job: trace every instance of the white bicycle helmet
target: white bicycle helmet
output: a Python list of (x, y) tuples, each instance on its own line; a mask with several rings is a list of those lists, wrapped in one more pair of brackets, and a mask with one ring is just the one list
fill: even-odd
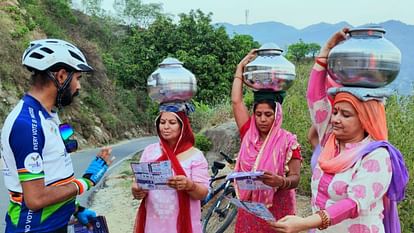
[(35, 70), (42, 71), (52, 69), (56, 67), (61, 67), (68, 68), (74, 71), (85, 72), (89, 72), (93, 71), (93, 67), (89, 66), (84, 55), (77, 47), (72, 44), (62, 40), (56, 39), (43, 39), (30, 42), (30, 44), (23, 54), (22, 59), (22, 64), (27, 67), (31, 71)]

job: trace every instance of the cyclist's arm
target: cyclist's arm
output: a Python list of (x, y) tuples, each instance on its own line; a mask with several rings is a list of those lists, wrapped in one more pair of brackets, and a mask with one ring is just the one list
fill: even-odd
[(23, 197), (28, 208), (34, 211), (38, 210), (56, 203), (64, 201), (76, 196), (78, 191), (76, 185), (73, 183), (69, 183), (64, 185), (54, 186), (45, 186), (44, 179), (37, 179), (35, 180), (25, 181), (21, 183), (23, 191)]

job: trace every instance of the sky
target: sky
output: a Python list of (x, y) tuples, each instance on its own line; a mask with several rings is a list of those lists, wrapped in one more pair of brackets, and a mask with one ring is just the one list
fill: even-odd
[[(407, 24), (414, 25), (414, 0), (142, 0), (143, 3), (162, 3), (164, 13), (169, 13), (175, 15), (182, 13), (187, 13), (192, 9), (201, 9), (204, 13), (213, 12), (212, 23), (225, 22), (233, 24), (246, 24), (246, 9), (248, 12), (247, 23), (250, 24), (261, 22), (274, 21), (279, 22), (301, 29), (307, 26), (321, 22), (334, 23), (345, 21), (354, 26), (370, 23), (380, 23), (392, 19), (401, 21)], [(113, 0), (103, 0), (103, 6), (107, 9), (111, 7)]]

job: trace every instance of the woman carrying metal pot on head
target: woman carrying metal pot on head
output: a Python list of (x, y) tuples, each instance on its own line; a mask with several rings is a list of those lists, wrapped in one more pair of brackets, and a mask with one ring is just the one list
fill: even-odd
[[(387, 141), (388, 134), (384, 104), (384, 100), (388, 93), (384, 88), (362, 88), (370, 78), (365, 67), (365, 78), (351, 80), (348, 76), (340, 78), (346, 86), (327, 89), (325, 85), (327, 78), (327, 56), (331, 57), (333, 48), (346, 39), (349, 29), (345, 28), (333, 35), (322, 49), (310, 75), (307, 94), (308, 103), (313, 123), (318, 132), (321, 149), (311, 180), (312, 194), (311, 204), (314, 214), (304, 218), (295, 216), (287, 216), (276, 222), (271, 222), (272, 228), (278, 232), (298, 232), (312, 229), (317, 232), (381, 232), (392, 233), (401, 232), (397, 210), (396, 203), (404, 198), (404, 192), (409, 179), (402, 155), (396, 148)], [(339, 74), (330, 72), (331, 77)], [(354, 74), (358, 72), (354, 70), (349, 74)], [(347, 68), (341, 74), (347, 73)], [(333, 101), (328, 100), (333, 96)]]
[[(266, 71), (266, 75), (270, 75), (265, 84), (266, 88), (275, 87), (273, 90), (255, 90), (254, 97), (253, 115), (251, 117), (243, 99), (243, 71), (246, 70), (246, 65), (257, 57), (258, 50), (252, 50), (249, 54), (241, 60), (237, 67), (234, 78), (231, 95), (233, 112), (241, 137), (241, 145), (236, 165), (235, 170), (240, 172), (261, 171), (265, 172), (260, 178), (265, 184), (271, 187), (270, 189), (260, 190), (242, 190), (236, 185), (236, 189), (240, 200), (244, 201), (264, 203), (276, 220), (288, 215), (295, 214), (296, 205), (295, 190), (299, 182), (300, 176), (301, 157), (300, 148), (295, 135), (281, 128), (282, 120), (282, 109), (281, 104), (285, 95), (285, 91), (277, 85), (285, 81), (276, 79), (272, 70)], [(239, 208), (235, 228), (235, 232), (239, 233), (246, 232), (275, 232), (265, 221)]]
[[(148, 80), (148, 85), (150, 86), (150, 97), (160, 103), (160, 113), (156, 120), (156, 128), (159, 138), (159, 142), (146, 147), (139, 162), (149, 162), (170, 160), (173, 174), (166, 184), (173, 189), (165, 190), (143, 190), (135, 181), (132, 185), (132, 194), (134, 198), (142, 200), (137, 214), (134, 233), (154, 233), (202, 233), (200, 200), (204, 199), (208, 192), (209, 177), (208, 170), (208, 164), (202, 152), (194, 147), (195, 140), (188, 116), (189, 112), (193, 111), (194, 107), (187, 102), (195, 92), (196, 81), (193, 74), (181, 66), (181, 63), (177, 59), (167, 58), (160, 64), (160, 68), (152, 74)], [(184, 85), (188, 85), (185, 94), (182, 90)], [(181, 86), (177, 85), (178, 77), (180, 82)], [(188, 93), (191, 89), (194, 88), (194, 92)], [(168, 85), (172, 83), (176, 85)]]

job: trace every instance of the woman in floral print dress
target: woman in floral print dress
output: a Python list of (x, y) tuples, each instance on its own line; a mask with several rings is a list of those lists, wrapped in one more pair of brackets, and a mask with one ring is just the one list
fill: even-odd
[[(161, 113), (156, 120), (156, 125), (159, 138), (159, 142), (147, 146), (144, 151), (139, 162), (149, 162), (170, 160), (174, 176), (168, 180), (167, 185), (174, 189), (168, 190), (143, 190), (134, 180), (131, 190), (134, 198), (142, 200), (137, 215), (133, 233), (202, 233), (201, 220), (201, 209), (200, 200), (204, 199), (208, 192), (208, 184), (209, 180), (208, 169), (208, 164), (202, 152), (194, 147), (195, 140), (186, 111), (172, 111), (168, 107), (166, 111), (160, 108)], [(181, 106), (183, 110), (186, 106)]]
[(360, 88), (336, 88), (328, 90), (331, 95), (327, 95), (326, 79), (327, 81), (326, 59), (329, 52), (334, 46), (345, 39), (348, 28), (342, 30), (334, 34), (321, 51), (312, 70), (309, 81), (307, 97), (313, 123), (317, 130), (321, 147), (321, 152), (313, 172), (311, 183), (312, 191), (312, 198), (311, 203), (314, 214), (305, 218), (294, 216), (287, 216), (277, 222), (270, 223), (274, 229), (280, 232), (297, 232), (308, 230), (319, 232), (352, 233), (397, 233), (401, 232), (396, 203), (404, 198), (404, 192), (408, 182), (408, 174), (401, 153), (387, 141), (388, 135), (384, 105), (380, 98), (368, 98)]

